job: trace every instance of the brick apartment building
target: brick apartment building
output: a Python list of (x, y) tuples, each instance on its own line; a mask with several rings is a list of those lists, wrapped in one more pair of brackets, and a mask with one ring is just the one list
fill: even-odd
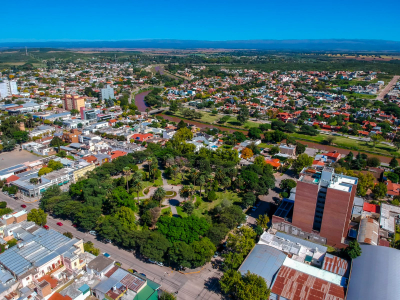
[(67, 143), (79, 143), (79, 136), (82, 132), (77, 129), (71, 129), (70, 132), (64, 132), (62, 136), (62, 140)]
[(81, 111), (81, 107), (85, 107), (85, 99), (77, 95), (65, 95), (64, 99), (63, 100), (63, 109), (71, 111), (69, 110), (75, 109), (79, 111), (79, 112)]
[(288, 223), (305, 232), (309, 233), (313, 233), (325, 238), (328, 245), (336, 247), (345, 247), (345, 238), (347, 237), (353, 204), (358, 180), (357, 178), (334, 173), (334, 169), (326, 166), (321, 172), (313, 168), (306, 168), (302, 170), (295, 191), (294, 201), (283, 201), (273, 217), (273, 223)]

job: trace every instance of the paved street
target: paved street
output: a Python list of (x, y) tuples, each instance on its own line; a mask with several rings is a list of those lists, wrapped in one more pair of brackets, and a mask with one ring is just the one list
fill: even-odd
[[(132, 253), (111, 244), (106, 244), (97, 240), (94, 236), (79, 231), (73, 227), (71, 222), (67, 220), (55, 219), (48, 215), (48, 219), (47, 226), (62, 233), (66, 232), (70, 232), (75, 236), (85, 241), (92, 241), (100, 251), (109, 253), (114, 260), (120, 262), (125, 269), (134, 269), (141, 273), (146, 274), (148, 278), (162, 285), (162, 289), (170, 292), (174, 292), (178, 291), (178, 299), (221, 299), (221, 295), (215, 292), (218, 287), (218, 279), (222, 276), (222, 272), (213, 269), (209, 262), (200, 273), (192, 274), (184, 274), (174, 271), (167, 267), (162, 267), (144, 262), (136, 258)], [(26, 203), (20, 200), (14, 200), (0, 192), (0, 201), (6, 201), (9, 207), (15, 209), (22, 209), (20, 204), (25, 204), (27, 210), (38, 207), (39, 202), (31, 203)], [(64, 226), (58, 226), (56, 222), (62, 222)]]
[(380, 93), (377, 97), (376, 100), (383, 100), (386, 95), (393, 87), (397, 81), (400, 77), (400, 76), (394, 76), (393, 78)]

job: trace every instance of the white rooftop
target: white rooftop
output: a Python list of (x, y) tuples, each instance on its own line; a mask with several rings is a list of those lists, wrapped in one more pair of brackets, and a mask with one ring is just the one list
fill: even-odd
[(380, 226), (381, 228), (390, 232), (393, 233), (395, 232), (395, 216), (396, 214), (400, 215), (400, 207), (389, 205), (385, 203), (382, 203), (380, 209)]
[(342, 286), (342, 276), (326, 271), (298, 261), (292, 259), (288, 257), (286, 257), (285, 262), (284, 260), (283, 265), (293, 269), (315, 277), (332, 283), (337, 285)]

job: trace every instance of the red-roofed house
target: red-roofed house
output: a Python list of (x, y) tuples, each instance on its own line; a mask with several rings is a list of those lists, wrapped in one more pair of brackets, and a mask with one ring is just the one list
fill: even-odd
[(97, 159), (95, 156), (91, 155), (90, 156), (82, 157), (82, 159), (89, 163), (94, 163), (98, 160)]
[(389, 180), (387, 180), (387, 196), (393, 197), (395, 196), (399, 196), (400, 192), (400, 184), (394, 183)]
[(15, 175), (12, 175), (6, 179), (6, 183), (8, 184), (21, 178)]
[(152, 137), (153, 137), (153, 134), (149, 133), (145, 134), (135, 134), (131, 136), (131, 139), (135, 139), (133, 140), (138, 141), (142, 142), (147, 140)]
[(325, 163), (324, 165), (324, 162), (318, 160), (314, 160), (312, 166), (315, 167), (324, 167)]
[(363, 206), (363, 210), (367, 212), (376, 213), (380, 213), (380, 206), (378, 205), (371, 204), (367, 202), (365, 202)]
[(328, 157), (330, 157), (328, 158), (335, 162), (339, 160), (341, 158), (341, 154), (335, 151), (334, 152), (330, 152), (325, 155)]
[(124, 156), (128, 154), (127, 152), (116, 150), (117, 151), (112, 151), (111, 154), (111, 160), (113, 160), (121, 156)]
[(280, 161), (279, 159), (267, 159), (265, 160), (266, 164), (268, 164), (270, 165), (274, 168), (279, 168), (281, 166)]

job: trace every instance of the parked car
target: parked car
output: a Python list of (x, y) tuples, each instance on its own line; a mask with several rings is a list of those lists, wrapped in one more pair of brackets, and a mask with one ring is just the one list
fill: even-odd
[(22, 208), (26, 208), (27, 206), (24, 204), (21, 205)]
[(77, 225), (76, 224), (72, 224), (73, 227), (76, 228), (77, 228)]
[(150, 259), (148, 259), (148, 262), (155, 264), (157, 262)]
[(60, 222), (55, 223), (59, 226), (63, 226), (63, 224), (64, 223)]
[(215, 252), (215, 253), (213, 257), (215, 258), (219, 256), (221, 254), (219, 252)]
[(94, 230), (90, 231), (89, 230), (89, 234), (94, 235), (92, 236), (96, 236), (97, 235), (96, 231), (92, 231)]
[(110, 257), (110, 254), (109, 254), (105, 252), (104, 251), (103, 255), (108, 258)]
[(43, 229), (44, 228), (48, 230), (49, 228), (49, 226), (47, 225), (43, 225)]
[(156, 262), (157, 265), (162, 267), (163, 266), (165, 265), (161, 262)]
[(109, 239), (105, 239), (105, 241), (104, 239), (105, 243), (111, 243), (113, 242)]
[(142, 273), (138, 273), (141, 275), (145, 277), (146, 277), (146, 274)]

